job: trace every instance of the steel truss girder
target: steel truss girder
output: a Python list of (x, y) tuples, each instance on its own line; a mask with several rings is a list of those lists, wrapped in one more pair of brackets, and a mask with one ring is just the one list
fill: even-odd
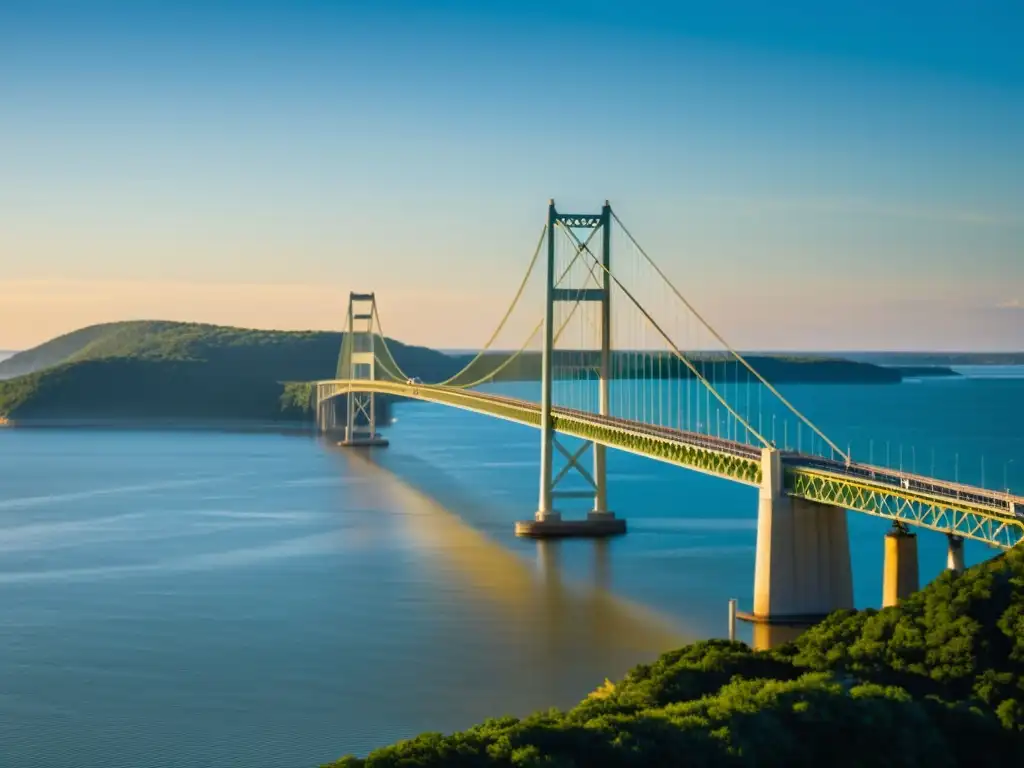
[[(549, 261), (541, 404), (435, 387), (411, 387), (398, 382), (354, 381), (364, 363), (354, 356), (355, 342), (349, 348), (345, 380), (317, 383), (317, 401), (348, 393), (348, 430), (353, 428), (353, 413), (365, 416), (372, 432), (374, 423), (373, 394), (383, 392), (435, 402), (542, 428), (542, 481), (540, 513), (548, 511), (551, 492), (573, 469), (592, 486), (604, 493), (604, 445), (751, 485), (761, 484), (761, 462), (747, 446), (704, 440), (701, 436), (608, 418), (609, 309), (611, 294), (608, 263), (611, 210), (607, 201), (601, 214), (558, 214), (552, 200), (549, 206), (548, 233)], [(789, 495), (980, 541), (996, 547), (1009, 548), (1024, 539), (1024, 518), (1013, 517), (1014, 504), (1006, 493), (1009, 513), (978, 500), (943, 498), (906, 483), (901, 487), (813, 469), (796, 462), (784, 468), (784, 487)], [(602, 363), (601, 417), (566, 408), (552, 408), (554, 345), (552, 337), (552, 308), (555, 302), (603, 302)], [(565, 231), (580, 253), (586, 252), (598, 262), (588, 243), (600, 228), (604, 237), (604, 289), (585, 287), (595, 275), (593, 264), (583, 286), (577, 289), (558, 288), (553, 277), (555, 224)], [(348, 336), (355, 337), (353, 321), (368, 321), (368, 328), (361, 333), (369, 338), (371, 380), (376, 377), (376, 359), (373, 355), (373, 312), (355, 314), (352, 303), (368, 301), (375, 307), (374, 294), (351, 294), (350, 298)], [(580, 448), (572, 453), (554, 437), (556, 433), (584, 440)], [(595, 470), (592, 476), (579, 462), (591, 445), (595, 445)], [(561, 452), (567, 463), (552, 478), (551, 449)], [(596, 370), (581, 360), (568, 363), (572, 372)], [(584, 243), (573, 230), (591, 230)], [(595, 508), (606, 506), (595, 500)]]
[[(646, 425), (638, 424), (636, 429), (593, 421), (585, 413), (571, 413), (555, 407), (552, 414), (553, 427), (556, 432), (605, 445), (610, 447), (749, 485), (758, 486), (761, 480), (761, 460), (646, 432)], [(353, 391), (373, 390), (378, 393), (390, 394), (438, 403), (539, 428), (540, 424), (540, 405), (531, 402), (467, 391), (427, 385), (409, 385), (401, 382), (356, 380), (348, 381), (339, 380), (316, 383), (322, 400)]]
[(786, 468), (784, 479), (786, 491), (789, 495), (839, 507), (932, 530), (954, 534), (1004, 549), (1011, 548), (1024, 538), (1024, 521), (994, 510), (990, 512), (964, 505), (958, 506), (945, 500), (908, 490), (860, 482), (824, 472), (797, 468)]
[[(806, 468), (785, 467), (784, 486), (789, 495), (933, 530), (955, 534), (1004, 549), (1012, 547), (1024, 538), (1024, 521), (999, 510), (955, 504), (902, 488), (876, 485)], [(560, 433), (753, 486), (761, 484), (761, 465), (759, 460), (677, 439), (647, 433), (639, 423), (636, 429), (592, 421), (587, 414), (569, 412), (565, 409), (553, 409), (553, 430)], [(538, 428), (540, 424), (540, 407), (536, 403), (469, 391), (388, 381), (335, 380), (316, 383), (318, 403), (339, 395), (370, 391), (434, 402)]]
[(569, 416), (555, 413), (553, 417), (556, 431), (655, 459), (752, 485), (760, 484), (761, 466), (759, 461), (649, 434), (589, 421), (585, 417)]

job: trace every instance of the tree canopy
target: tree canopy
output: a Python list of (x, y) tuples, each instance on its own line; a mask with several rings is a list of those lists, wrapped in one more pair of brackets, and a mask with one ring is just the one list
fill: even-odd
[[(87, 418), (163, 418), (287, 420), (311, 419), (307, 388), (287, 383), (334, 378), (342, 340), (342, 333), (265, 331), (199, 324), (158, 321), (135, 321), (90, 327), (59, 338), (0, 363), (0, 374), (16, 372), (23, 374), (0, 382), (0, 415), (18, 419)], [(457, 360), (428, 348), (407, 345), (388, 339), (388, 344), (400, 366), (443, 378), (458, 370)]]
[(429, 733), (375, 751), (365, 758), (344, 757), (333, 768), (511, 767), (580, 768), (587, 766), (747, 766), (761, 768), (828, 765), (832, 768), (871, 766), (1006, 766), (1020, 763), (1024, 742), (1024, 552), (1020, 547), (958, 575), (946, 573), (896, 608), (837, 612), (786, 646), (759, 653), (742, 644), (716, 640), (697, 643), (666, 654), (652, 664), (638, 666), (617, 684), (607, 682), (569, 712), (549, 711), (522, 718), (499, 718), (451, 735)]

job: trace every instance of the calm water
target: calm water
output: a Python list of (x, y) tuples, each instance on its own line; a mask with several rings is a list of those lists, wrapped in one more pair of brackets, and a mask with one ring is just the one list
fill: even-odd
[[(452, 730), (490, 716), (572, 704), (603, 681), (686, 640), (724, 634), (727, 598), (751, 605), (757, 492), (625, 454), (610, 457), (611, 506), (630, 520), (629, 536), (600, 545), (585, 541), (545, 545), (513, 538), (512, 521), (533, 515), (537, 490), (537, 434), (529, 429), (425, 403), (399, 407), (390, 448), (374, 456), (331, 449), (301, 437), (190, 432), (0, 430), (0, 753), (9, 765), (89, 768), (217, 765), (308, 766), (429, 729)], [(939, 473), (979, 483), (984, 456), (987, 485), (1024, 487), (1024, 384), (1019, 369), (995, 378), (926, 381), (887, 387), (789, 387), (785, 393), (857, 456), (896, 461), (901, 447), (905, 466)], [(883, 521), (850, 515), (857, 603), (876, 606), (880, 600)], [(923, 580), (944, 567), (944, 536), (924, 532), (920, 539)], [(968, 546), (970, 562), (986, 556), (988, 549)]]

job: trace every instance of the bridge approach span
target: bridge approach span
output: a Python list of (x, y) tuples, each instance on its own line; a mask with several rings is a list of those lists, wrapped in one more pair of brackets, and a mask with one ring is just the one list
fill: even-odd
[[(1006, 550), (1024, 539), (1024, 497), (856, 462), (836, 461), (790, 451), (780, 451), (785, 491), (790, 496), (888, 519), (896, 522), (973, 539)], [(555, 432), (754, 487), (762, 486), (762, 447), (684, 430), (555, 406), (551, 413)], [(437, 403), (537, 428), (541, 426), (541, 404), (526, 400), (459, 388), (379, 380), (336, 380), (316, 382), (317, 405), (336, 397), (356, 393), (384, 394)]]

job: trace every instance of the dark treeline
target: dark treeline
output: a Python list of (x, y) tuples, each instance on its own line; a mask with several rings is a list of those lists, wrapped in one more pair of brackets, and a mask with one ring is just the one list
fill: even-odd
[[(756, 381), (754, 375), (733, 357), (724, 354), (700, 352), (686, 354), (692, 369), (670, 352), (643, 352), (617, 351), (612, 354), (611, 376), (620, 379), (686, 379), (695, 377), (694, 370), (709, 381)], [(744, 358), (756, 372), (772, 383), (898, 383), (903, 379), (900, 371), (870, 364), (822, 357), (775, 357), (752, 355)], [(473, 381), (502, 366), (494, 380), (504, 381), (539, 380), (541, 373), (541, 356), (539, 352), (527, 352), (505, 365), (510, 353), (490, 353), (483, 355), (459, 381)], [(596, 378), (600, 359), (597, 351), (557, 350), (553, 356), (556, 375), (565, 378)], [(462, 356), (465, 365), (473, 356)]]
[[(342, 333), (263, 331), (164, 321), (138, 321), (90, 327), (58, 338), (0, 363), (0, 376), (15, 376), (0, 383), (0, 415), (14, 419), (85, 418), (197, 418), (307, 421), (312, 418), (309, 387), (300, 383), (337, 376)], [(747, 360), (770, 382), (891, 383), (901, 381), (900, 371), (839, 359), (753, 356)], [(401, 371), (396, 370), (378, 343), (379, 377), (412, 375), (428, 383), (449, 379), (473, 359), (473, 355), (452, 355), (387, 339), (387, 343)], [(503, 365), (495, 381), (537, 381), (541, 375), (541, 355), (535, 351), (522, 354), (507, 364), (509, 352), (485, 354), (453, 383), (464, 384), (484, 378)], [(681, 378), (695, 375), (673, 355), (617, 351), (613, 356), (612, 375), (616, 378)], [(688, 353), (696, 369), (711, 383), (753, 381), (753, 377), (742, 365), (717, 353)], [(559, 377), (594, 377), (598, 353), (558, 350), (554, 359)]]

